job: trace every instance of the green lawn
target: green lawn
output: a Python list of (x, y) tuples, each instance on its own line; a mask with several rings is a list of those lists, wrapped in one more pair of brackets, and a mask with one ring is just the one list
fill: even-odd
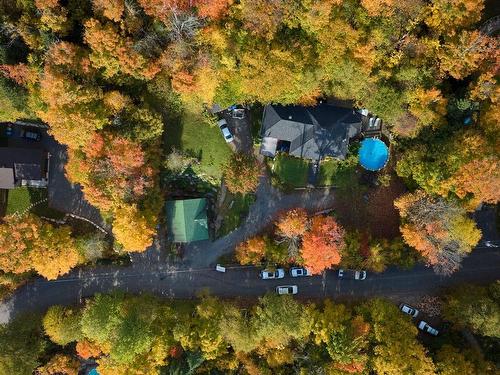
[(7, 207), (6, 214), (9, 215), (16, 213), (21, 213), (25, 211), (31, 204), (39, 201), (46, 198), (47, 194), (46, 189), (33, 189), (25, 187), (20, 187), (13, 189), (9, 190), (8, 195)]
[(316, 186), (337, 186), (341, 185), (349, 174), (348, 171), (356, 169), (358, 164), (357, 153), (352, 153), (344, 160), (338, 160), (334, 159), (326, 160), (321, 161), (320, 166), (319, 173), (317, 179)]
[(294, 188), (301, 187), (305, 187), (307, 184), (307, 179), (309, 164), (309, 162), (303, 159), (292, 157), (284, 154), (280, 154), (274, 159), (273, 166), (274, 164), (273, 172), (280, 180), (285, 186), (289, 186)]
[(168, 147), (175, 147), (199, 160), (199, 164), (193, 165), (193, 170), (197, 173), (202, 174), (206, 174), (216, 179), (222, 178), (222, 167), (230, 157), (232, 152), (222, 136), (218, 127), (202, 115), (189, 112), (185, 112), (182, 117), (181, 122), (175, 128), (171, 126), (167, 127), (167, 131)]
[(331, 186), (336, 184), (336, 176), (339, 170), (339, 161), (335, 160), (325, 160), (320, 163), (320, 167), (319, 172), (317, 179), (317, 186)]
[[(25, 212), (31, 204), (34, 204), (46, 199), (48, 194), (47, 189), (39, 188), (17, 187), (19, 188), (12, 189), (8, 191), (8, 197), (7, 202), (6, 215), (11, 215), (15, 213), (19, 213), (21, 214)], [(65, 215), (48, 207), (48, 202), (44, 201), (43, 203), (38, 204), (29, 211), (38, 215), (58, 219), (62, 218)]]

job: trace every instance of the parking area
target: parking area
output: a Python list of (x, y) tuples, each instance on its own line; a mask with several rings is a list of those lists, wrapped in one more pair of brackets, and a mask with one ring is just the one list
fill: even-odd
[(251, 133), (251, 127), (249, 113), (248, 109), (241, 106), (234, 109), (226, 109), (217, 113), (218, 119), (225, 119), (228, 127), (234, 139), (233, 142), (229, 143), (229, 144), (233, 151), (251, 153), (253, 150), (253, 143)]

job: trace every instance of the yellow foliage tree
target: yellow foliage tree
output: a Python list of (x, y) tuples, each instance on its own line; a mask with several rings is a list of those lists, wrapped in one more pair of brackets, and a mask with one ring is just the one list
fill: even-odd
[(419, 88), (411, 93), (409, 101), (410, 105), (409, 109), (410, 113), (416, 117), (423, 126), (433, 125), (431, 126), (436, 127), (442, 123), (447, 111), (446, 112), (447, 100), (442, 95), (439, 89), (434, 88), (427, 90)]
[(71, 236), (70, 228), (66, 226), (55, 227), (33, 215), (22, 216), (12, 215), (4, 218), (0, 226), (0, 269), (6, 272), (23, 273), (33, 269), (48, 279), (54, 279), (61, 275), (66, 273), (72, 268), (77, 265), (80, 260), (74, 239)]
[(114, 210), (114, 215), (115, 219), (113, 223), (113, 232), (118, 242), (123, 246), (125, 251), (132, 252), (141, 252), (146, 250), (152, 243), (153, 237), (155, 232), (152, 224), (152, 220), (147, 218), (140, 212), (138, 210), (136, 205), (124, 205)]

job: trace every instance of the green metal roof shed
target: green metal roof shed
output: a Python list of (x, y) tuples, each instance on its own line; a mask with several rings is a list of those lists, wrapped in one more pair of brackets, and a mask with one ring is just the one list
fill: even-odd
[(208, 231), (207, 208), (207, 202), (205, 198), (192, 199), (169, 201), (166, 202), (166, 209), (167, 227), (170, 239), (174, 242), (186, 243), (195, 241), (206, 240), (209, 238)]

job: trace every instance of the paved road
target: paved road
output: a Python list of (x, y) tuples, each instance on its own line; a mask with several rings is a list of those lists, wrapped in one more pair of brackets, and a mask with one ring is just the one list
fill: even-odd
[(368, 274), (366, 281), (338, 280), (335, 271), (328, 271), (320, 276), (294, 279), (288, 276), (281, 280), (259, 280), (258, 269), (251, 267), (236, 267), (228, 268), (226, 273), (220, 273), (211, 268), (189, 269), (170, 269), (164, 266), (142, 271), (135, 268), (83, 270), (74, 272), (68, 276), (51, 282), (39, 278), (19, 289), (13, 297), (0, 305), (0, 323), (8, 321), (12, 316), (29, 311), (44, 311), (50, 306), (56, 304), (66, 305), (79, 303), (82, 299), (99, 292), (107, 293), (117, 289), (132, 293), (149, 293), (170, 298), (192, 298), (206, 288), (219, 297), (232, 297), (255, 298), (273, 290), (278, 285), (297, 284), (299, 289), (299, 298), (314, 299), (329, 297), (335, 299), (351, 299), (381, 296), (397, 301), (412, 302), (421, 295), (439, 293), (445, 288), (466, 282), (479, 283), (489, 283), (499, 278), (500, 262), (500, 249), (496, 248), (479, 247), (463, 262), (463, 268), (451, 277), (443, 277), (435, 275), (432, 270), (421, 265), (409, 271), (392, 269), (380, 274)]

